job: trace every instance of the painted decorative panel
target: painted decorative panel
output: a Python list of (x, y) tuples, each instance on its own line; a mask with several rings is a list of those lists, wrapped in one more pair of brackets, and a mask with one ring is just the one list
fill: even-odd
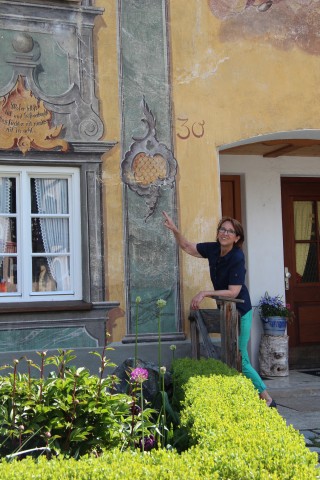
[(174, 217), (175, 195), (175, 185), (177, 166), (172, 149), (171, 101), (168, 51), (167, 10), (167, 2), (157, 0), (144, 0), (137, 2), (121, 2), (120, 8), (121, 74), (122, 114), (122, 149), (123, 153), (122, 168), (122, 179), (124, 184), (126, 245), (127, 308), (128, 314), (128, 334), (132, 333), (135, 319), (135, 299), (141, 297), (139, 320), (139, 334), (157, 333), (157, 322), (156, 301), (160, 298), (168, 302), (163, 310), (163, 333), (177, 332), (181, 331), (178, 284), (179, 273), (176, 247), (163, 227), (162, 210), (168, 210)]
[(41, 328), (5, 330), (0, 330), (0, 352), (34, 350), (56, 349), (61, 348), (98, 347), (98, 341), (90, 336), (84, 327), (62, 327), (58, 328)]

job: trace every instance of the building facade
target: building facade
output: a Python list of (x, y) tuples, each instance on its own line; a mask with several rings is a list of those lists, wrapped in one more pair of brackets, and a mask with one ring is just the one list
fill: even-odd
[[(319, 366), (320, 334), (320, 110), (317, 103), (320, 45), (317, 34), (320, 16), (320, 0), (234, 1), (127, 0), (13, 1), (0, 0), (0, 26), (2, 46), (0, 56), (0, 278), (0, 344), (2, 361), (9, 361), (12, 355), (34, 355), (40, 350), (75, 349), (80, 362), (87, 362), (87, 352), (104, 347), (106, 341), (116, 349), (112, 355), (117, 363), (132, 355), (138, 331), (139, 356), (155, 361), (160, 319), (156, 300), (163, 299), (167, 303), (161, 311), (161, 335), (168, 362), (170, 344), (176, 344), (178, 356), (190, 355), (188, 315), (190, 300), (200, 290), (211, 288), (207, 262), (180, 254), (170, 233), (163, 226), (162, 210), (166, 210), (176, 221), (186, 237), (194, 242), (213, 241), (220, 215), (229, 214), (241, 220), (246, 233), (247, 281), (254, 306), (265, 292), (282, 295), (295, 311), (295, 322), (288, 327), (291, 367), (300, 368)], [(255, 308), (250, 351), (256, 367), (262, 326)], [(213, 307), (209, 299), (202, 306)]]

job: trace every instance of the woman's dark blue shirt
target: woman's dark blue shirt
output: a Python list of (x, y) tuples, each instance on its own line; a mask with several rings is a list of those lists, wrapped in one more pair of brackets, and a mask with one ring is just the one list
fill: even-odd
[(252, 308), (249, 293), (245, 283), (245, 276), (246, 272), (245, 263), (245, 258), (242, 249), (234, 246), (233, 249), (224, 256), (220, 256), (221, 250), (221, 245), (217, 242), (197, 243), (197, 250), (201, 256), (208, 259), (210, 271), (210, 275), (214, 290), (227, 290), (229, 285), (241, 285), (242, 287), (237, 297), (235, 298), (244, 300), (243, 304), (237, 304), (237, 308), (241, 316), (248, 312)]

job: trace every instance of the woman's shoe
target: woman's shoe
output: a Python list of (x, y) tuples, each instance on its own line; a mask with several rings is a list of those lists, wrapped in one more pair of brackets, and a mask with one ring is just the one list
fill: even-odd
[(273, 408), (277, 408), (277, 405), (275, 401), (274, 400), (273, 398), (271, 402), (268, 406), (268, 407)]

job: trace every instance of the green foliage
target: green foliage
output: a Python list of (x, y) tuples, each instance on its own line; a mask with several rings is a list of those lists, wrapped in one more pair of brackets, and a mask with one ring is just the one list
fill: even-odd
[(107, 480), (128, 480), (133, 478), (141, 480), (149, 480), (154, 477), (163, 480), (188, 480), (192, 479), (197, 480), (216, 480), (220, 478), (217, 473), (207, 476), (203, 476), (204, 467), (203, 462), (210, 461), (208, 457), (204, 458), (203, 456), (196, 457), (192, 454), (181, 456), (173, 452), (162, 450), (153, 450), (151, 454), (128, 451), (123, 453), (116, 450), (105, 453), (101, 458), (82, 458), (78, 461), (71, 459), (67, 461), (58, 459), (54, 459), (49, 462), (41, 457), (36, 464), (29, 459), (11, 464), (0, 464), (0, 472), (3, 480), (12, 480), (18, 478), (25, 480)]
[[(124, 438), (119, 427), (130, 414), (129, 407), (132, 401), (127, 395), (109, 393), (111, 388), (114, 384), (116, 378), (109, 376), (102, 378), (105, 366), (113, 366), (104, 357), (95, 352), (101, 359), (100, 376), (91, 375), (87, 369), (67, 366), (74, 357), (71, 351), (60, 351), (58, 356), (46, 358), (45, 352), (41, 352), (41, 366), (36, 365), (27, 360), (29, 368), (28, 374), (20, 374), (17, 370), (19, 360), (14, 361), (13, 373), (0, 378), (0, 455), (8, 455), (21, 450), (49, 447), (54, 453), (61, 453), (66, 456), (78, 457), (91, 451), (114, 447), (120, 444)], [(57, 368), (57, 372), (53, 372), (45, 379), (42, 371), (45, 365), (53, 365)], [(40, 377), (35, 378), (31, 374), (31, 366), (40, 371)]]
[[(35, 461), (28, 457), (19, 462), (14, 460), (10, 463), (3, 461), (0, 465), (1, 480), (20, 478), (27, 480), (44, 479), (48, 480), (67, 479), (87, 480), (92, 479), (124, 480), (134, 478), (149, 480), (150, 478), (187, 480), (191, 479), (212, 480), (224, 479), (235, 480), (317, 480), (317, 454), (310, 452), (305, 446), (303, 436), (291, 427), (287, 426), (276, 410), (268, 408), (264, 402), (260, 400), (251, 382), (247, 379), (217, 362), (180, 360), (174, 366), (175, 379), (185, 379), (184, 389), (179, 385), (184, 394), (181, 421), (188, 437), (189, 449), (179, 454), (175, 450), (171, 451), (160, 449), (142, 453), (138, 450), (130, 450), (122, 451), (117, 448), (105, 451), (95, 459), (93, 454), (81, 457), (77, 462), (72, 458), (66, 459), (60, 456), (49, 461), (42, 455)], [(193, 363), (195, 375), (189, 374)], [(184, 366), (190, 371), (183, 375)], [(225, 369), (224, 375), (216, 373)]]
[[(119, 429), (123, 435), (122, 451), (129, 448), (133, 449), (140, 448), (143, 452), (148, 438), (153, 448), (157, 442), (149, 439), (153, 439), (157, 429), (154, 419), (157, 413), (155, 409), (149, 407), (143, 396), (143, 389), (142, 385), (143, 381), (141, 383), (133, 381), (130, 386), (131, 392), (130, 417), (123, 417), (121, 424), (119, 424)], [(137, 368), (134, 370), (143, 370), (147, 373), (147, 370)]]
[(290, 305), (284, 303), (283, 299), (278, 295), (271, 297), (268, 292), (265, 292), (264, 296), (261, 297), (258, 304), (258, 308), (260, 316), (263, 319), (273, 316), (285, 317), (291, 322), (294, 318), (294, 312), (290, 310)]
[(152, 478), (187, 480), (191, 479), (214, 480), (222, 479), (237, 480), (313, 480), (317, 479), (317, 455), (305, 448), (303, 436), (292, 428), (287, 426), (276, 410), (268, 408), (265, 403), (259, 399), (250, 381), (242, 376), (230, 377), (216, 375), (209, 377), (193, 377), (188, 381), (185, 390), (185, 407), (181, 414), (182, 421), (189, 431), (192, 446), (182, 454), (162, 449), (142, 454), (138, 450), (122, 452), (116, 449), (105, 452), (98, 459), (91, 456), (83, 457), (76, 462), (73, 458), (68, 460), (54, 459), (49, 462), (43, 457), (39, 458), (36, 463), (29, 458), (18, 462), (0, 464), (0, 473), (3, 480), (21, 478), (25, 480), (38, 479), (54, 480), (59, 479), (73, 479), (84, 480), (93, 479), (124, 480), (134, 478), (145, 480)]
[(122, 450), (139, 448), (144, 451), (144, 443), (142, 442), (142, 438), (146, 439), (147, 438), (154, 435), (154, 434), (157, 429), (157, 427), (154, 421), (154, 416), (155, 410), (151, 408), (147, 407), (141, 412), (132, 414), (130, 417), (124, 417), (122, 423), (119, 423), (119, 430), (122, 434), (123, 439), (122, 444)]
[(291, 426), (288, 428), (284, 420), (275, 409), (268, 408), (263, 400), (260, 400), (250, 380), (241, 375), (236, 377), (217, 376), (205, 378), (193, 377), (188, 382), (185, 389), (184, 408), (181, 415), (181, 423), (190, 433), (190, 445), (194, 446), (194, 452), (203, 453), (205, 450), (211, 452), (214, 472), (219, 472), (219, 478), (238, 479), (316, 479), (317, 454), (312, 453), (306, 448), (303, 436)]
[(185, 394), (184, 392), (185, 386), (191, 377), (199, 376), (203, 376), (207, 377), (213, 375), (234, 376), (239, 375), (238, 371), (229, 367), (223, 362), (211, 358), (196, 360), (188, 358), (181, 359), (177, 359), (172, 361), (172, 375), (174, 387), (174, 393), (172, 401), (173, 407), (178, 410), (181, 408)]
[(180, 422), (178, 413), (173, 409), (170, 400), (168, 393), (165, 390), (165, 379), (166, 367), (162, 366), (160, 369), (160, 379), (159, 383), (161, 388), (156, 394), (153, 400), (153, 407), (158, 413), (158, 417), (156, 422), (158, 427), (157, 436), (157, 443), (163, 448), (171, 445), (174, 437), (174, 428), (177, 428)]

